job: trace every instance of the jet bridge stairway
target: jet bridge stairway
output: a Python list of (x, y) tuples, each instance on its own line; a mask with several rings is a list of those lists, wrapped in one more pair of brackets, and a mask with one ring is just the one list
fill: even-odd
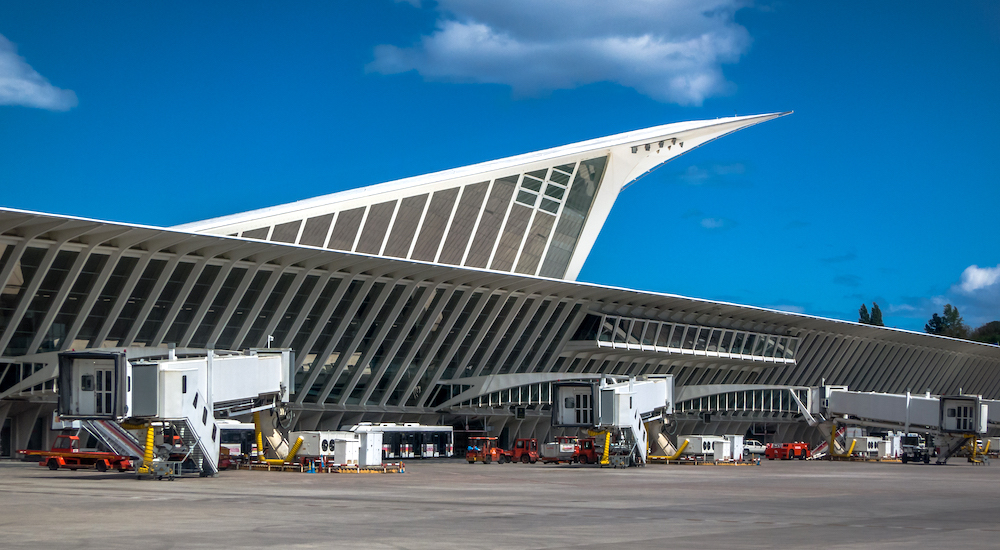
[[(178, 417), (162, 419), (180, 440), (180, 445), (175, 445), (172, 453), (169, 444), (162, 451), (155, 459), (151, 469), (159, 475), (178, 475), (196, 473), (202, 476), (210, 476), (218, 473), (219, 448), (219, 430), (201, 392), (195, 392), (191, 399), (183, 399), (181, 409), (183, 414)], [(157, 462), (170, 463), (166, 468), (157, 466)]]
[(134, 435), (115, 422), (104, 420), (82, 420), (81, 427), (100, 441), (114, 453), (122, 456), (126, 456), (136, 459), (141, 458), (144, 452), (142, 446)]
[(644, 465), (647, 459), (648, 441), (649, 436), (644, 423), (638, 410), (632, 410), (632, 414), (627, 423), (620, 427), (623, 433), (624, 439), (630, 447), (630, 454), (633, 458), (635, 465)]

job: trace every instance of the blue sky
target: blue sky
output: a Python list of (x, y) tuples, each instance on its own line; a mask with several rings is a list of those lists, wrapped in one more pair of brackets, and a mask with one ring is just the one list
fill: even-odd
[(622, 194), (580, 276), (585, 281), (756, 305), (854, 321), (860, 303), (878, 301), (890, 326), (917, 330), (947, 302), (957, 305), (970, 326), (1000, 318), (1000, 243), (997, 236), (1000, 69), (1000, 2), (733, 2), (729, 0), (488, 2), (466, 0), (267, 3), (263, 2), (87, 3), (38, 0), (0, 5), (0, 206), (168, 226), (675, 121), (790, 110), (796, 114), (734, 134), (669, 163)]

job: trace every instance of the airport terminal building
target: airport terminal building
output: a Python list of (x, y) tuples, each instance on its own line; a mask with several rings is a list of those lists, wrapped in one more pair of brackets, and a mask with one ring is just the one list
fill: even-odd
[(677, 156), (727, 134), (779, 117), (782, 113), (670, 124), (171, 228), (143, 226), (0, 208), (0, 456), (10, 456), (13, 449), (44, 446), (55, 405), (58, 351), (100, 349), (126, 350), (129, 357), (195, 354), (268, 347), (290, 348), (294, 354), (287, 412), (297, 430), (335, 429), (362, 421), (442, 423), (503, 436), (550, 437), (550, 383), (561, 380), (665, 374), (675, 377), (674, 428), (682, 433), (751, 433), (765, 439), (812, 438), (799, 410), (810, 386), (833, 383), (861, 391), (977, 394), (1000, 399), (1000, 350), (997, 346), (753, 307), (575, 282), (620, 191), (640, 177)]

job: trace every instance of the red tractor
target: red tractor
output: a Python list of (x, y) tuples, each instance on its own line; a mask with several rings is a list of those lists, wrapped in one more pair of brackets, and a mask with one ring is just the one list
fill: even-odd
[(131, 458), (107, 452), (80, 450), (80, 437), (73, 435), (57, 435), (50, 451), (24, 450), (16, 451), (20, 454), (27, 456), (37, 456), (41, 457), (39, 464), (53, 470), (63, 468), (74, 470), (85, 468), (93, 468), (101, 472), (105, 472), (110, 469), (115, 469), (122, 472), (133, 468)]
[(772, 443), (768, 444), (765, 450), (765, 456), (768, 460), (772, 460), (776, 459), (785, 460), (799, 459), (804, 460), (810, 457), (810, 450), (808, 444), (804, 442), (794, 442), (792, 443)]
[(515, 443), (510, 452), (510, 458), (515, 462), (527, 463), (536, 463), (539, 457), (537, 439), (533, 438), (523, 438), (521, 439), (516, 439)]
[(477, 462), (488, 464), (495, 461), (499, 464), (510, 461), (511, 457), (509, 452), (504, 450), (498, 446), (498, 437), (469, 437), (466, 458), (470, 464)]

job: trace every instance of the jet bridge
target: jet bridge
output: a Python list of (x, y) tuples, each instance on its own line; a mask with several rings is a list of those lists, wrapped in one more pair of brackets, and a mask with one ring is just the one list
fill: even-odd
[(823, 420), (837, 424), (867, 426), (901, 430), (907, 433), (912, 431), (932, 434), (941, 443), (937, 463), (942, 465), (971, 438), (982, 437), (990, 427), (1000, 427), (1000, 401), (987, 400), (978, 395), (961, 395), (939, 396), (928, 394), (894, 394), (848, 391), (846, 387), (823, 386), (812, 390), (817, 393), (813, 400), (816, 426)]
[(289, 367), (292, 353), (287, 350), (252, 350), (241, 354), (209, 354), (196, 357), (178, 358), (172, 354), (165, 360), (127, 360), (124, 352), (112, 351), (67, 352), (59, 354), (58, 414), (65, 420), (86, 420), (90, 431), (98, 433), (117, 451), (133, 455), (142, 450), (139, 473), (165, 477), (188, 473), (214, 476), (218, 471), (220, 433), (215, 418), (249, 413), (272, 408), (287, 399)]
[(644, 423), (660, 419), (672, 413), (673, 393), (673, 377), (668, 375), (660, 377), (628, 378), (605, 377), (598, 380), (556, 382), (552, 384), (552, 426), (557, 427), (574, 427), (607, 431), (610, 435), (605, 442), (605, 455), (610, 463), (617, 465), (643, 465), (646, 461), (649, 437)]

